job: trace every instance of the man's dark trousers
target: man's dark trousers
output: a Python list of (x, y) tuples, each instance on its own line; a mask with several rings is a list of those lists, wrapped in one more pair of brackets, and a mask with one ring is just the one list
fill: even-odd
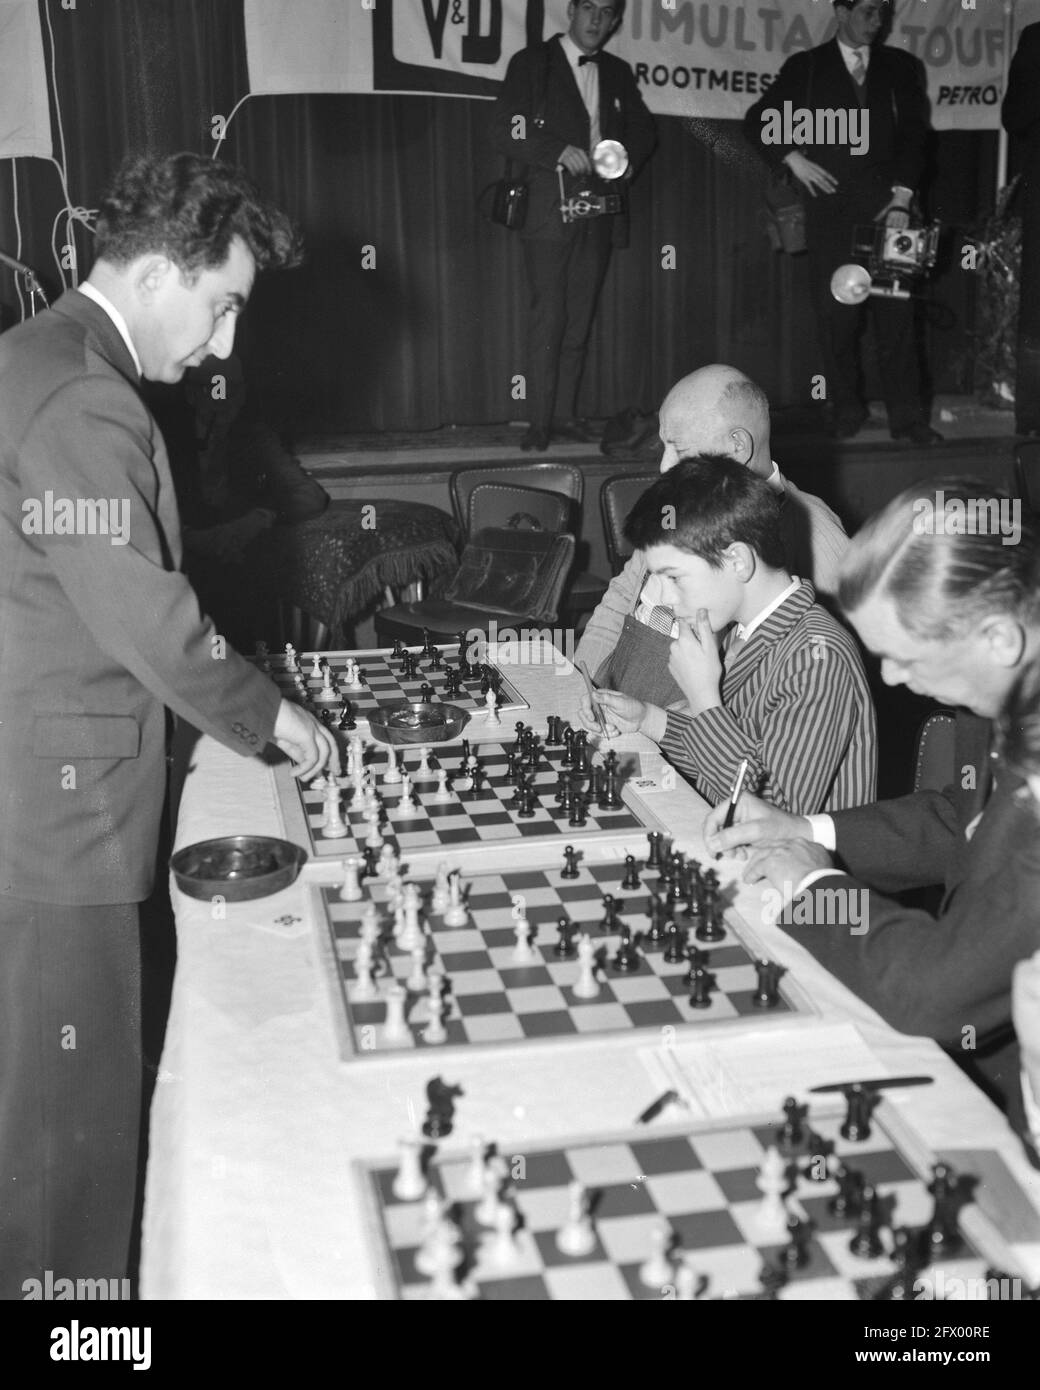
[(874, 329), (879, 372), (891, 430), (898, 431), (923, 420), (919, 363), (912, 301), (871, 297), (867, 305), (841, 305), (831, 293), (831, 279), (837, 267), (851, 263), (854, 231), (857, 226), (870, 226), (879, 208), (878, 190), (870, 187), (807, 201), (807, 242), (811, 296), (818, 329), (828, 396), (837, 420), (859, 418), (863, 411), (858, 342), (868, 304)]
[(570, 224), (564, 241), (524, 240), (523, 245), (529, 295), (527, 350), (527, 395), (530, 426), (548, 431), (552, 418), (572, 419), (577, 416), (577, 397), (591, 325), (612, 250), (612, 216), (606, 215)]

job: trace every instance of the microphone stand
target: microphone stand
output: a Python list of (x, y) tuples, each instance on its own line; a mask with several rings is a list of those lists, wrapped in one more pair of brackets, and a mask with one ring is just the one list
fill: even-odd
[(27, 291), (30, 297), (30, 310), (33, 317), (38, 313), (38, 304), (44, 308), (50, 307), (45, 293), (34, 271), (28, 266), (1, 252), (0, 253), (0, 263), (7, 265), (17, 275), (22, 277)]

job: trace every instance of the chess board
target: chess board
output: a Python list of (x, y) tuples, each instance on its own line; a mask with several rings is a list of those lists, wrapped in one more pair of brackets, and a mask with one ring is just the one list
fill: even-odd
[[(513, 790), (507, 771), (507, 745), (494, 741), (472, 746), (488, 777), (479, 794), (461, 788), (446, 804), (436, 802), (437, 770), (443, 765), (455, 779), (460, 773), (463, 755), (459, 744), (431, 746), (428, 773), (419, 773), (420, 750), (408, 745), (396, 749), (399, 766), (409, 772), (417, 805), (417, 813), (404, 820), (400, 815), (401, 784), (385, 785), (378, 774), (376, 785), (385, 806), (381, 833), (402, 859), (423, 851), (443, 851), (500, 842), (504, 850), (516, 842), (549, 840), (563, 844), (607, 832), (637, 833), (644, 829), (664, 829), (634, 792), (622, 791), (627, 804), (617, 811), (599, 811), (594, 801), (589, 805), (585, 828), (570, 826), (568, 813), (562, 811), (554, 800), (564, 747), (543, 748), (534, 782), (539, 803), (532, 818), (520, 817), (511, 802)], [(362, 854), (368, 829), (361, 809), (348, 806), (352, 793), (349, 778), (340, 778), (348, 836), (328, 839), (320, 826), (325, 812), (321, 787), (304, 787), (292, 774), (288, 763), (281, 763), (274, 769), (287, 837), (319, 860)], [(369, 746), (365, 761), (381, 774), (388, 760), (385, 747)]]
[[(580, 864), (577, 879), (562, 878), (562, 854), (555, 868), (462, 874), (469, 916), (466, 927), (452, 928), (428, 908), (433, 877), (408, 873), (407, 880), (419, 884), (429, 935), (426, 965), (442, 971), (447, 978), (446, 1043), (430, 1045), (422, 1037), (429, 1018), (426, 993), (409, 993), (407, 1004), (408, 1037), (391, 1043), (385, 1036), (385, 994), (392, 977), (403, 985), (412, 968), (411, 955), (394, 944), (383, 881), (363, 879), (363, 901), (342, 902), (337, 888), (313, 887), (315, 911), (328, 925), (338, 986), (335, 1003), (341, 1055), (348, 1060), (387, 1056), (389, 1051), (444, 1050), (496, 1044), (526, 1044), (646, 1031), (659, 1041), (667, 1028), (701, 1027), (747, 1020), (785, 1019), (814, 1011), (790, 977), (782, 976), (776, 1005), (765, 1009), (754, 1004), (757, 982), (754, 961), (762, 955), (749, 928), (732, 913), (724, 914), (725, 939), (713, 944), (696, 942), (715, 981), (708, 1008), (695, 1008), (689, 1003), (688, 964), (667, 964), (660, 949), (645, 948), (637, 970), (621, 973), (611, 966), (621, 936), (600, 930), (605, 892), (614, 895), (621, 920), (636, 934), (648, 927), (648, 892), (657, 882), (657, 871), (641, 870), (641, 888), (623, 890), (624, 862)], [(387, 946), (386, 973), (374, 980), (377, 998), (359, 999), (353, 962), (359, 941), (362, 914), (370, 901), (381, 908)], [(601, 992), (589, 1000), (572, 991), (579, 974), (579, 961), (556, 956), (557, 922), (562, 915), (589, 932), (603, 962), (597, 973)], [(516, 944), (514, 912), (521, 908), (535, 933), (531, 940), (536, 959), (523, 965), (512, 960)]]
[[(463, 1135), (429, 1145), (425, 1172), (432, 1189), (449, 1204), (462, 1230), (464, 1261), (459, 1273), (474, 1280), (479, 1298), (487, 1300), (674, 1300), (677, 1286), (646, 1287), (639, 1272), (651, 1251), (654, 1228), (663, 1219), (673, 1232), (672, 1264), (688, 1263), (696, 1275), (696, 1297), (705, 1300), (763, 1298), (762, 1268), (779, 1266), (780, 1244), (763, 1243), (756, 1234), (756, 1214), (763, 1199), (756, 1183), (768, 1146), (776, 1144), (777, 1120), (762, 1123), (671, 1126), (498, 1149), (508, 1166), (519, 1222), (515, 1262), (505, 1269), (494, 1260), (493, 1235), (477, 1223), (472, 1185), (472, 1154)], [(840, 1137), (842, 1115), (811, 1116), (811, 1125), (844, 1164), (857, 1170), (881, 1193), (886, 1214), (881, 1234), (884, 1254), (866, 1259), (849, 1251), (856, 1218), (833, 1216), (828, 1206), (838, 1190), (831, 1159), (814, 1164), (804, 1144), (790, 1154), (788, 1209), (810, 1223), (806, 1266), (787, 1272), (778, 1300), (873, 1300), (893, 1273), (892, 1227), (922, 1228), (930, 1219), (935, 1202), (928, 1192), (932, 1157), (891, 1107), (882, 1105), (871, 1120), (871, 1135), (854, 1144)], [(986, 1188), (979, 1184), (978, 1205), (963, 1206), (958, 1221), (964, 1244), (918, 1274), (911, 1298), (1029, 1298), (1006, 1240), (981, 1206)], [(430, 1282), (415, 1268), (425, 1220), (422, 1200), (405, 1202), (392, 1195), (397, 1159), (358, 1162), (383, 1297), (411, 1300), (429, 1298)], [(570, 1257), (557, 1250), (555, 1236), (568, 1217), (568, 1184), (583, 1183), (590, 1196), (597, 1245), (588, 1256)], [(813, 1165), (823, 1181), (806, 1176)]]
[[(481, 692), (481, 676), (463, 680), (458, 695), (447, 695), (444, 663), (457, 665), (459, 646), (451, 645), (442, 648), (442, 669), (433, 670), (428, 659), (421, 659), (414, 679), (404, 679), (401, 661), (392, 657), (389, 649), (369, 651), (318, 653), (331, 667), (335, 698), (329, 701), (322, 696), (323, 680), (312, 676), (314, 652), (300, 653), (298, 657), (308, 696), (320, 709), (324, 706), (338, 712), (344, 699), (349, 701), (354, 719), (367, 721), (377, 711), (406, 701), (414, 703), (421, 700), (420, 688), (428, 683), (433, 689), (433, 703), (449, 703), (471, 714), (486, 710), (485, 697)], [(500, 680), (497, 707), (500, 713), (528, 709), (527, 703), (499, 668), (492, 663), (484, 663)], [(293, 674), (287, 670), (285, 655), (273, 654), (268, 658), (272, 668), (270, 675), (286, 699), (301, 702)], [(358, 663), (361, 686), (356, 688), (345, 684), (344, 678), (348, 657)], [(408, 648), (418, 655), (421, 648)]]

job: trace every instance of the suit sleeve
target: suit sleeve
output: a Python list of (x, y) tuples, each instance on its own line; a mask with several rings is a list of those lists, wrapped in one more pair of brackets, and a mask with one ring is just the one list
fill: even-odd
[(837, 852), (852, 874), (869, 882), (883, 892), (896, 893), (943, 882), (960, 834), (959, 821), (951, 787), (944, 792), (922, 791), (909, 796), (833, 813)]
[(555, 169), (561, 154), (570, 142), (566, 136), (547, 127), (536, 127), (534, 123), (535, 112), (532, 108), (534, 62), (542, 62), (541, 51), (525, 49), (514, 55), (508, 66), (501, 90), (494, 104), (491, 125), (491, 140), (494, 147), (504, 158), (551, 170)]
[(589, 619), (575, 652), (575, 660), (585, 661), (594, 677), (616, 648), (621, 634), (625, 617), (633, 612), (643, 583), (645, 566), (641, 552), (637, 551), (629, 559), (620, 573), (612, 579), (604, 596)]
[[(124, 506), (126, 544), (113, 544), (110, 535), (46, 535), (36, 538), (44, 548), (66, 598), (102, 651), (132, 674), (154, 696), (198, 728), (243, 755), (261, 752), (272, 736), (280, 700), (278, 689), (235, 651), (221, 644), (211, 620), (202, 616), (190, 582), (173, 565), (168, 543), (149, 501), (155, 490), (149, 418), (142, 405), (132, 413), (127, 410), (128, 387), (103, 375), (78, 379), (53, 395), (37, 417), (20, 450), (21, 480), (27, 495), (115, 499)], [(77, 421), (75, 452), (69, 449), (69, 420)]]
[(1003, 127), (1012, 135), (1026, 135), (1040, 123), (1040, 24), (1027, 26), (1023, 32), (1010, 66), (1008, 84), (1001, 111)]
[(790, 100), (796, 108), (806, 105), (808, 90), (808, 54), (794, 54), (785, 62), (774, 82), (746, 112), (743, 124), (745, 137), (774, 171), (779, 171), (787, 154), (798, 147), (764, 143), (762, 139), (763, 126), (762, 115), (766, 109), (782, 107), (784, 101)]
[(891, 170), (892, 183), (916, 190), (923, 176), (931, 131), (925, 74), (923, 66), (918, 60), (900, 51), (885, 49), (894, 61), (893, 90), (897, 119), (894, 159)]
[(787, 910), (779, 925), (898, 1031), (926, 1036), (960, 1047), (966, 1027), (974, 1029), (979, 1041), (1007, 1027), (1010, 1016), (1011, 973), (1015, 962), (1033, 954), (1040, 925), (1040, 864), (1030, 812), (1007, 799), (985, 850), (972, 841), (963, 851), (972, 858), (961, 883), (940, 916), (908, 909), (852, 876), (837, 873), (817, 880)]
[(625, 114), (625, 145), (630, 160), (629, 179), (635, 179), (652, 154), (657, 145), (657, 134), (655, 120), (646, 105), (634, 75), (627, 64), (622, 64), (623, 97)]
[(777, 807), (802, 816), (824, 810), (837, 773), (853, 739), (859, 704), (857, 683), (846, 661), (834, 651), (821, 660), (811, 640), (799, 643), (771, 679), (772, 688), (764, 715), (754, 730), (744, 727), (725, 706), (718, 706), (693, 716), (669, 711), (661, 749), (678, 768), (695, 776), (698, 788), (718, 802), (729, 794), (742, 759), (749, 760), (749, 778), (757, 779), (762, 797)]

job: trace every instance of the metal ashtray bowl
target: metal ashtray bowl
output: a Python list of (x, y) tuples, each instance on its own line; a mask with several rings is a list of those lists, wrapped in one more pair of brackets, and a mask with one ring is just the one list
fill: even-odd
[(252, 835), (237, 835), (203, 841), (177, 851), (169, 862), (179, 889), (187, 895), (200, 900), (211, 900), (219, 896), (229, 902), (247, 901), (271, 895), (291, 885), (296, 879), (307, 858), (306, 852), (295, 844), (276, 838)]
[(451, 704), (419, 702), (405, 702), (383, 708), (368, 720), (372, 736), (382, 742), (395, 745), (409, 744), (420, 745), (446, 742), (459, 736), (468, 722), (469, 716), (467, 712)]

